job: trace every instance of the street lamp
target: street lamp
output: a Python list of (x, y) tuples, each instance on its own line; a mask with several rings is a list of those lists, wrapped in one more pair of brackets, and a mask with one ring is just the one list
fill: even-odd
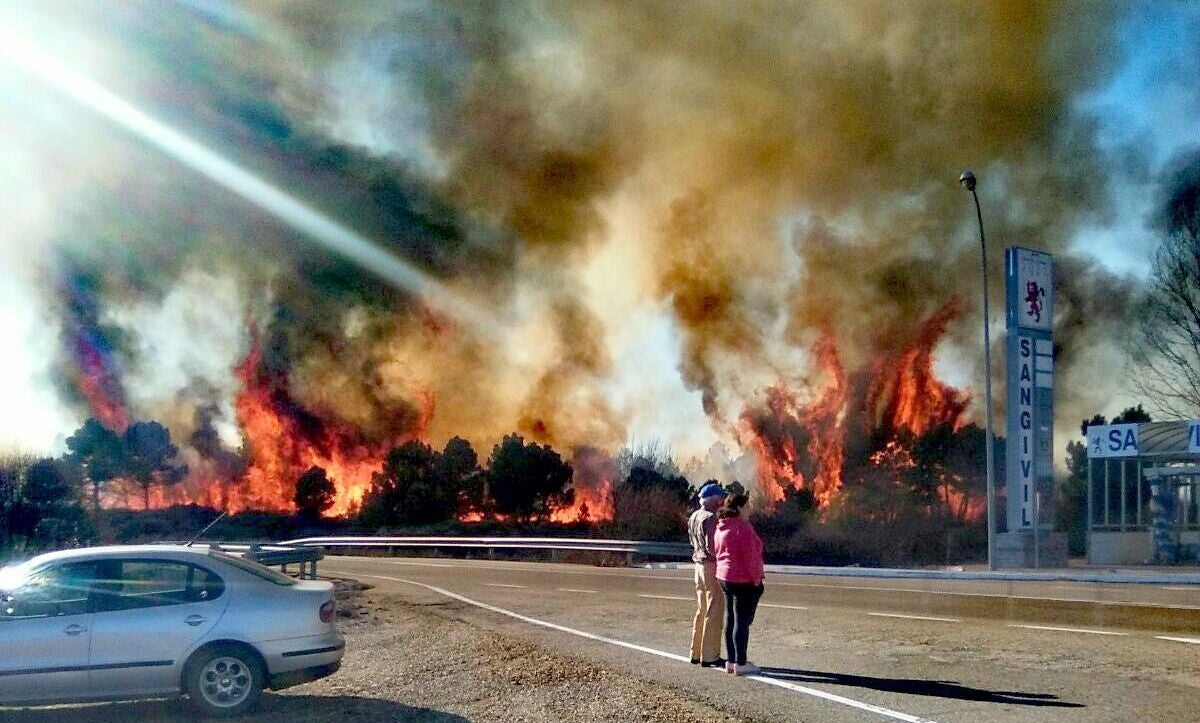
[(976, 208), (981, 246), (981, 263), (983, 306), (983, 329), (985, 376), (985, 419), (986, 439), (987, 541), (989, 570), (995, 570), (995, 518), (993, 504), (995, 497), (994, 462), (994, 442), (992, 426), (992, 402), (991, 379), (992, 367), (990, 359), (990, 321), (986, 245), (980, 205), (976, 191), (977, 179), (970, 170), (966, 170), (959, 176), (959, 183), (972, 194)]

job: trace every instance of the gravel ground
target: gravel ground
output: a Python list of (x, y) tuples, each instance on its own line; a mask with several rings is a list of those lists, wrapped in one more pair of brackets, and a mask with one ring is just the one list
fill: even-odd
[[(268, 695), (255, 715), (242, 719), (248, 722), (324, 723), (328, 721), (480, 722), (601, 721), (709, 722), (746, 720), (691, 699), (682, 691), (543, 649), (527, 642), (485, 630), (457, 618), (458, 603), (415, 604), (354, 584), (339, 584), (340, 627), (348, 639), (347, 654), (341, 671), (330, 678)], [(7, 723), (108, 723), (117, 720), (162, 723), (191, 720), (181, 701), (150, 701), (20, 710), (0, 709), (0, 718)]]

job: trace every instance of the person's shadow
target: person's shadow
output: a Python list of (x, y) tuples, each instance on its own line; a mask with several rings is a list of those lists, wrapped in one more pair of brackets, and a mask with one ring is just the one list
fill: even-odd
[[(360, 721), (375, 723), (403, 722), (408, 723), (470, 723), (469, 719), (456, 714), (374, 698), (339, 695), (279, 695), (267, 693), (253, 713), (236, 720), (246, 723), (266, 723), (270, 721), (287, 721), (291, 723), (323, 723), (333, 720)], [(114, 721), (137, 721), (141, 723), (188, 723), (198, 720), (180, 699), (108, 703), (46, 708), (20, 708), (0, 709), (0, 719), (7, 723), (110, 723)]]
[(762, 674), (768, 677), (803, 683), (822, 683), (858, 687), (888, 692), (992, 703), (1047, 707), (1082, 708), (1083, 704), (1061, 700), (1053, 694), (1012, 691), (995, 691), (965, 686), (953, 681), (934, 681), (921, 679), (883, 678), (848, 674), (775, 667), (761, 667)]

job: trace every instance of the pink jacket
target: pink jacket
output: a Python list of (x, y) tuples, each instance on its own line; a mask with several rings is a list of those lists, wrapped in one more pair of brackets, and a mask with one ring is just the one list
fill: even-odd
[(758, 584), (764, 579), (763, 562), (763, 543), (753, 528), (742, 516), (719, 519), (714, 538), (714, 549), (716, 556), (716, 578), (727, 582)]

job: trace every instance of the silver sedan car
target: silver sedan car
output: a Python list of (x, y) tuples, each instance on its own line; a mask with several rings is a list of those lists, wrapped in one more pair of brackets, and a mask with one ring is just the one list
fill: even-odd
[(255, 706), (264, 688), (279, 689), (332, 674), (339, 668), (346, 643), (336, 628), (333, 589), (329, 582), (296, 580), (255, 563), (202, 547), (154, 545), (87, 548), (44, 554), (19, 565), (0, 569), (0, 705), (25, 705), (186, 695), (199, 712), (209, 716), (234, 717)]

